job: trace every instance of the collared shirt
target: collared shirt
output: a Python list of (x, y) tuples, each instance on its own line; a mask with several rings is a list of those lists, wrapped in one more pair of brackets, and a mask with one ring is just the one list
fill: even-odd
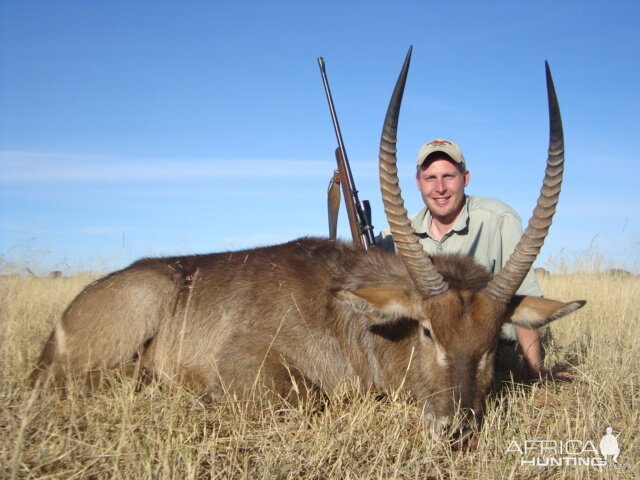
[[(418, 235), (424, 250), (430, 255), (445, 253), (460, 253), (470, 255), (480, 264), (487, 268), (494, 275), (504, 266), (522, 235), (522, 224), (519, 215), (509, 206), (498, 200), (474, 196), (466, 196), (464, 205), (451, 230), (444, 235), (440, 240), (436, 240), (431, 230), (431, 214), (426, 206), (417, 214), (410, 216), (412, 226)], [(522, 295), (542, 296), (542, 292), (533, 271), (530, 269), (516, 294)], [(382, 247), (388, 250), (396, 250), (389, 228), (384, 228), (378, 238)], [(509, 329), (509, 338), (514, 330)]]

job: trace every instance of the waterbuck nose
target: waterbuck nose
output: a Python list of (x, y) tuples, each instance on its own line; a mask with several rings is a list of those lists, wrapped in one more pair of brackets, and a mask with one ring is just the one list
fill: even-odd
[(467, 423), (462, 423), (464, 424), (459, 424), (455, 426), (447, 426), (447, 436), (450, 441), (458, 441), (464, 438), (468, 435), (473, 432), (471, 425)]
[(452, 450), (457, 451), (464, 451), (475, 450), (478, 445), (478, 439), (476, 431), (470, 424), (466, 423), (455, 426), (455, 428), (450, 427), (448, 438)]

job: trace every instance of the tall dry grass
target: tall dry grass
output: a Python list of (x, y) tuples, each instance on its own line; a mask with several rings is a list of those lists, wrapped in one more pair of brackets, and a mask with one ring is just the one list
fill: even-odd
[[(373, 394), (353, 394), (347, 388), (332, 395), (324, 408), (242, 405), (230, 401), (206, 405), (189, 392), (176, 385), (138, 387), (130, 380), (115, 381), (113, 386), (89, 394), (72, 383), (65, 399), (54, 392), (30, 388), (25, 380), (53, 324), (68, 303), (90, 279), (85, 277), (64, 279), (0, 278), (0, 478), (102, 479), (113, 478), (203, 479), (207, 478), (376, 479), (615, 478), (640, 478), (640, 441), (638, 437), (640, 397), (639, 277), (620, 278), (602, 274), (547, 275), (540, 280), (547, 296), (560, 299), (587, 299), (587, 307), (551, 326), (551, 336), (546, 342), (548, 367), (569, 365), (579, 379), (571, 384), (537, 383), (530, 385), (506, 383), (488, 398), (485, 422), (476, 452), (453, 452), (445, 443), (432, 441), (418, 421), (419, 412), (403, 392), (382, 398)], [(521, 463), (534, 457), (536, 452), (523, 456), (509, 450), (514, 440), (521, 446), (525, 440), (592, 441), (596, 446), (609, 425), (617, 435), (621, 451), (617, 466), (534, 466)]]

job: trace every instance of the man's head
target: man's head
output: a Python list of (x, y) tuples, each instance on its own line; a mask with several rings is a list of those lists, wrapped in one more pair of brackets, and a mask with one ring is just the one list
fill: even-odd
[(437, 139), (423, 145), (418, 153), (416, 179), (418, 188), (426, 205), (431, 213), (432, 217), (442, 223), (449, 224), (453, 222), (463, 208), (464, 202), (464, 188), (468, 185), (470, 174), (466, 167), (464, 157), (458, 145), (453, 142), (442, 139)]

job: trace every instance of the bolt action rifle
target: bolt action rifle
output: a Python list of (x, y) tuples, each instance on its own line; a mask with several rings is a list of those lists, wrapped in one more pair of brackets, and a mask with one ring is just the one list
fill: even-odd
[(343, 193), (352, 236), (354, 243), (365, 250), (376, 246), (371, 217), (371, 209), (368, 200), (359, 201), (358, 192), (355, 186), (343, 141), (325, 70), (325, 64), (323, 58), (319, 56), (318, 61), (327, 98), (338, 145), (335, 151), (337, 166), (329, 185), (328, 194), (328, 209), (330, 238), (335, 239), (337, 235), (337, 222), (340, 199), (340, 186)]

